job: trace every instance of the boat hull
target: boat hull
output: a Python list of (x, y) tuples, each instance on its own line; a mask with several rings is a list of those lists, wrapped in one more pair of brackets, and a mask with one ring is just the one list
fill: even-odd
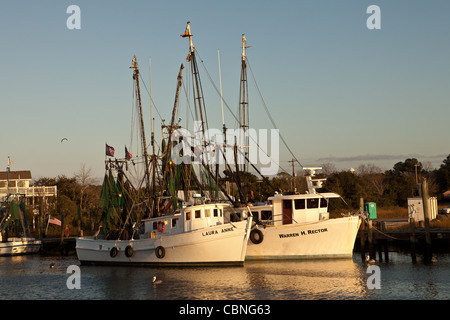
[[(242, 265), (245, 258), (251, 224), (251, 219), (231, 224), (224, 224), (189, 232), (173, 235), (161, 233), (154, 238), (133, 240), (98, 240), (86, 237), (77, 238), (76, 251), (81, 264), (116, 265), (168, 265), (172, 266), (181, 265)], [(113, 247), (118, 248), (117, 253), (113, 258), (111, 254)], [(127, 246), (132, 246), (132, 255), (126, 253)]]
[(353, 249), (360, 223), (360, 218), (356, 216), (324, 220), (312, 223), (296, 224), (276, 226), (268, 226), (265, 228), (259, 228), (262, 234), (262, 243), (256, 244), (249, 240), (249, 244), (247, 249), (246, 260), (296, 259), (338, 258), (348, 258), (352, 257)]
[(4, 242), (0, 242), (0, 256), (13, 256), (18, 255), (35, 254), (39, 252), (41, 245), (41, 241), (33, 238), (11, 238)]

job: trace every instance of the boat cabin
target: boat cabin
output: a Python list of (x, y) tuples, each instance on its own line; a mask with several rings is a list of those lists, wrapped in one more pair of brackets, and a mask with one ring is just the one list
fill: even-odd
[[(253, 206), (249, 207), (255, 221), (261, 221), (262, 223), (274, 225), (284, 225), (306, 223), (314, 222), (329, 219), (328, 204), (330, 198), (341, 198), (337, 193), (318, 193), (316, 189), (322, 188), (323, 184), (326, 179), (313, 179), (316, 170), (320, 170), (320, 167), (311, 167), (303, 169), (310, 173), (306, 178), (308, 188), (308, 192), (304, 194), (279, 194), (277, 193), (273, 196), (268, 198), (268, 204)], [(239, 219), (245, 219), (248, 215), (248, 209), (244, 207), (239, 209)]]
[(231, 205), (224, 203), (206, 203), (208, 204), (190, 205), (178, 210), (173, 214), (150, 218), (143, 220), (144, 226), (144, 233), (140, 238), (155, 238), (157, 234), (161, 233), (172, 234), (177, 234), (184, 233), (226, 223), (225, 220), (225, 216), (230, 214), (229, 211), (233, 211)]
[[(254, 219), (266, 224), (277, 225), (300, 224), (298, 223), (314, 222), (329, 219), (328, 204), (330, 198), (339, 198), (340, 196), (334, 193), (324, 193), (322, 194), (300, 194), (286, 195), (278, 194), (268, 198), (268, 203), (264, 205), (249, 207)], [(241, 219), (248, 216), (248, 208), (241, 208), (240, 210)]]

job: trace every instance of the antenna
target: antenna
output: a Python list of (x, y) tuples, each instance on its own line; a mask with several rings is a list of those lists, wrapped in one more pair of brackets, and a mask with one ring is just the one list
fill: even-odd
[(188, 21), (187, 24), (185, 31), (185, 33), (180, 37), (189, 37), (190, 47), (190, 51), (191, 53), (194, 52), (194, 46), (192, 40), (192, 35), (190, 29), (190, 21)]
[(149, 85), (150, 103), (150, 112), (151, 122), (152, 144), (153, 146), (154, 134), (154, 122), (153, 117), (152, 98), (152, 91), (151, 72), (151, 57), (149, 57)]
[(221, 102), (222, 120), (223, 127), (225, 127), (224, 117), (223, 102), (222, 89), (221, 74), (220, 57), (220, 53), (218, 48), (218, 57), (219, 75), (220, 93)]

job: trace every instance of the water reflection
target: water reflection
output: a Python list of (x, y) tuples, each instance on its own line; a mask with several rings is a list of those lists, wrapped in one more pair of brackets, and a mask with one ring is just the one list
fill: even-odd
[(344, 259), (341, 260), (289, 261), (256, 263), (247, 264), (246, 269), (247, 277), (249, 285), (258, 292), (258, 299), (354, 299), (363, 297), (366, 294), (365, 271), (359, 264), (350, 259)]
[[(136, 268), (82, 267), (83, 283), (90, 288), (91, 286), (104, 294), (100, 299), (192, 299), (207, 300), (216, 299), (220, 300), (229, 299), (243, 300), (260, 299), (266, 300), (275, 299), (358, 299), (367, 295), (365, 270), (362, 266), (350, 259), (330, 261), (309, 261), (251, 262), (242, 267), (212, 268)], [(152, 284), (152, 277), (155, 275), (164, 282), (157, 287)]]
[[(119, 299), (182, 300), (186, 299), (199, 300), (291, 300), (348, 299), (352, 300), (369, 299), (450, 299), (450, 255), (438, 256), (436, 262), (430, 265), (412, 264), (409, 255), (392, 254), (389, 263), (379, 263), (381, 275), (381, 290), (371, 290), (367, 288), (367, 266), (361, 262), (359, 255), (355, 255), (353, 259), (328, 260), (259, 262), (248, 262), (242, 267), (209, 268), (211, 267), (176, 268), (120, 267), (81, 266), (81, 290), (69, 290), (65, 284), (68, 278), (67, 267), (74, 264), (79, 265), (76, 256), (64, 257), (44, 257), (40, 256), (4, 257), (0, 258), (0, 299)], [(152, 279), (155, 275), (164, 282), (160, 285), (152, 285)], [(54, 268), (50, 268), (50, 264), (54, 264)]]

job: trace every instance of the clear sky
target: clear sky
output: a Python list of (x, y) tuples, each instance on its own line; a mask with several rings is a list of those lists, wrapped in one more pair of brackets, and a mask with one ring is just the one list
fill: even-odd
[[(137, 56), (143, 78), (149, 83), (149, 56), (152, 61), (152, 86), (153, 100), (162, 118), (169, 121), (174, 99), (178, 71), (188, 52), (188, 41), (180, 37), (190, 20), (195, 46), (213, 80), (219, 84), (217, 51), (220, 50), (223, 96), (233, 110), (238, 109), (241, 35), (245, 32), (249, 47), (247, 55), (260, 90), (277, 126), (301, 164), (316, 166), (329, 161), (342, 169), (372, 163), (389, 170), (397, 162), (412, 156), (438, 167), (450, 152), (450, 4), (449, 0), (415, 1), (313, 0), (141, 1), (71, 0), (11, 1), (1, 0), (0, 5), (0, 104), (1, 111), (0, 166), (6, 168), (8, 154), (14, 162), (12, 170), (31, 170), (34, 178), (62, 175), (72, 176), (84, 163), (97, 178), (104, 175), (105, 142), (115, 147), (118, 156), (123, 157), (124, 146), (129, 144), (132, 100), (132, 72), (129, 68), (133, 55)], [(200, 66), (210, 126), (221, 128), (220, 99)], [(250, 126), (254, 128), (272, 128), (252, 82), (250, 82)], [(67, 7), (73, 4), (81, 8), (81, 30), (68, 30), (66, 23), (68, 18)], [(365, 22), (372, 15), (365, 12), (371, 4), (381, 8), (381, 30), (369, 30)], [(288, 169), (291, 155), (280, 145), (281, 165)], [(144, 112), (149, 116), (149, 97), (143, 89)], [(234, 124), (233, 117), (226, 111), (225, 118), (231, 128)], [(155, 125), (158, 129), (162, 121), (155, 113)]]

